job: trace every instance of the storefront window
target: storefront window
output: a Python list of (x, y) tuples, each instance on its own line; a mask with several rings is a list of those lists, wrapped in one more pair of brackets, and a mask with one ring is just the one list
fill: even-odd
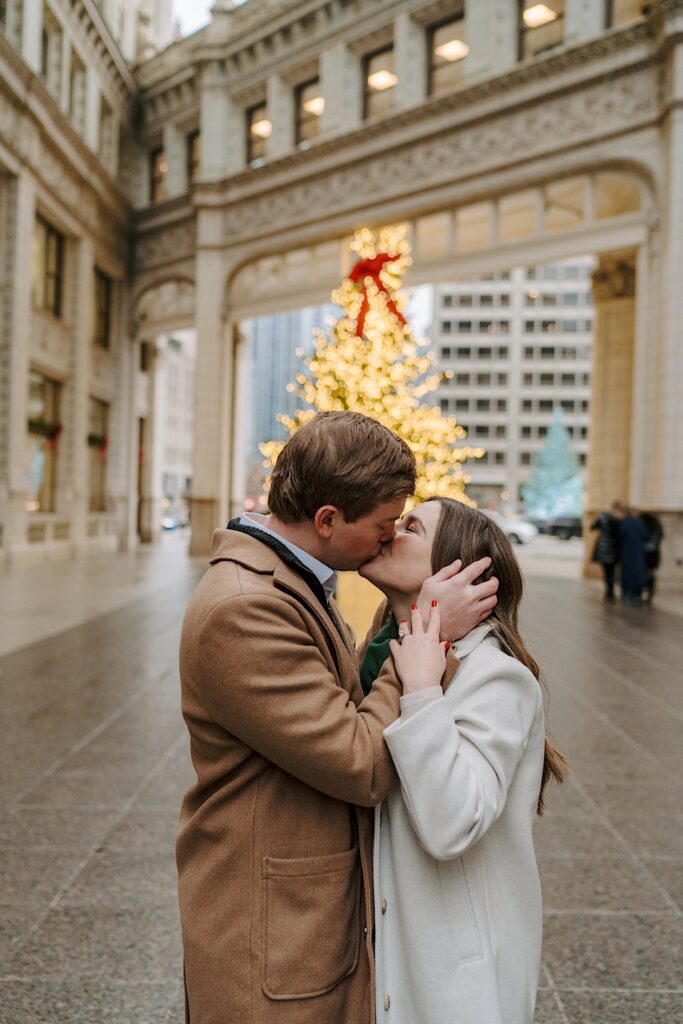
[(55, 500), (57, 473), (58, 449), (61, 427), (59, 419), (60, 411), (61, 384), (35, 371), (30, 371), (29, 380), (26, 466), (27, 499), (25, 508), (30, 512), (55, 512)]
[(89, 451), (89, 511), (94, 512), (106, 511), (106, 472), (108, 452), (108, 434), (109, 404), (93, 397), (89, 398), (89, 423), (87, 440)]

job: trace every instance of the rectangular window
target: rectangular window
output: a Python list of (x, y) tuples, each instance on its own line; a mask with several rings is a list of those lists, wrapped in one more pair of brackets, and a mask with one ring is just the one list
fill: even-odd
[(575, 404), (574, 400), (563, 400), (559, 403), (561, 407), (564, 411), (573, 413), (575, 410)]
[(538, 410), (541, 412), (552, 412), (554, 405), (553, 400), (543, 399), (538, 402)]
[(442, 305), (449, 308), (453, 306), (453, 296), (449, 294), (442, 296)]
[(474, 430), (475, 437), (480, 438), (489, 438), (489, 426), (480, 424), (475, 426), (475, 432)]
[(539, 3), (534, 0), (519, 0), (519, 59), (524, 60), (543, 55), (563, 42), (564, 35), (564, 0), (547, 0), (543, 3)]
[(501, 306), (508, 307), (510, 304), (510, 298), (509, 294), (505, 293), (499, 296), (499, 301)]
[(186, 142), (187, 177), (188, 185), (191, 185), (199, 176), (201, 160), (201, 134), (199, 130), (195, 130), (187, 135)]
[(478, 349), (478, 359), (482, 360), (492, 359), (493, 350), (490, 346), (485, 346)]
[(455, 379), (457, 385), (469, 386), (470, 382), (470, 373), (460, 373), (462, 374), (457, 374)]
[(149, 158), (150, 186), (150, 202), (156, 202), (164, 200), (166, 195), (166, 189), (165, 184), (168, 167), (163, 148), (160, 147), (152, 151)]
[(523, 376), (523, 382), (524, 386), (533, 386), (533, 373), (525, 373)]
[(527, 320), (524, 324), (524, 329), (525, 333), (530, 334), (535, 333), (536, 327), (536, 322), (531, 320)]
[(41, 217), (37, 217), (35, 222), (32, 261), (32, 300), (34, 308), (51, 313), (57, 317), (61, 317), (62, 305), (63, 271), (65, 238)]
[(431, 27), (427, 32), (429, 61), (428, 94), (436, 96), (456, 89), (462, 83), (465, 60), (469, 52), (467, 40), (465, 19), (461, 17)]
[(498, 359), (507, 359), (509, 355), (509, 348), (506, 346), (502, 346), (497, 348), (496, 352)]
[(458, 333), (471, 333), (473, 325), (471, 321), (457, 321), (457, 329)]
[(532, 400), (523, 400), (521, 403), (521, 408), (523, 412), (532, 412), (533, 406)]
[(507, 429), (505, 425), (498, 424), (495, 429), (495, 436), (498, 438), (505, 438), (507, 435)]
[(321, 118), (325, 108), (325, 100), (321, 92), (319, 79), (315, 78), (298, 86), (295, 91), (295, 99), (296, 121), (295, 137), (296, 145), (300, 148), (306, 148), (319, 135)]
[(441, 351), (441, 357), (445, 359), (450, 359), (452, 354), (452, 350), (450, 346), (442, 346)]
[(442, 413), (448, 413), (449, 409), (449, 400), (446, 398), (441, 398), (440, 401), (440, 408)]
[(520, 452), (520, 464), (526, 466), (531, 464), (531, 452)]
[(60, 416), (61, 384), (39, 373), (31, 370), (29, 377), (26, 465), (26, 476), (28, 492), (25, 509), (30, 512), (54, 512), (57, 475), (58, 443), (61, 431)]
[(501, 412), (507, 412), (507, 400), (503, 399), (497, 399), (496, 402), (496, 411)]
[(469, 399), (456, 399), (455, 406), (456, 410), (461, 411), (469, 411), (470, 404)]
[(486, 412), (490, 411), (490, 399), (478, 399), (476, 402), (476, 412)]
[[(485, 373), (481, 374), (477, 374), (476, 380), (477, 386), (490, 386), (492, 382), (491, 375), (490, 373)], [(488, 400), (484, 400), (487, 402), (487, 408), (488, 406)]]
[(94, 512), (101, 512), (106, 511), (106, 471), (108, 447), (109, 404), (98, 399), (90, 397), (89, 402), (89, 416), (87, 441), (89, 452), (89, 511)]
[(539, 382), (541, 386), (552, 386), (554, 383), (554, 375), (551, 373), (541, 373)]
[(534, 354), (535, 350), (532, 346), (525, 346), (524, 349), (524, 358), (529, 359), (534, 358)]
[(504, 373), (500, 373), (496, 375), (496, 382), (497, 386), (501, 386), (503, 387), (507, 386), (508, 382), (508, 374)]
[(473, 296), (464, 294), (459, 297), (459, 301), (458, 305), (461, 307), (473, 307)]
[(463, 359), (471, 357), (472, 351), (470, 347), (458, 347), (456, 350), (456, 354), (458, 358), (463, 358)]
[(544, 346), (540, 348), (540, 353), (541, 359), (553, 359), (555, 355), (555, 348), (548, 346)]
[(532, 428), (528, 425), (521, 426), (520, 435), (523, 438), (530, 438), (532, 435)]
[(572, 373), (563, 373), (561, 376), (561, 383), (564, 385), (574, 385), (576, 382), (576, 375)]
[(497, 451), (494, 457), (496, 465), (504, 465), (506, 461), (506, 457), (504, 452)]
[(446, 321), (442, 321), (441, 326), (441, 332), (447, 334), (451, 333), (452, 327), (452, 322), (447, 320)]
[(246, 114), (247, 148), (247, 163), (253, 167), (261, 166), (264, 162), (267, 155), (267, 141), (272, 133), (272, 124), (268, 117), (267, 104), (263, 102), (247, 109)]
[(481, 307), (490, 307), (494, 305), (494, 299), (493, 295), (487, 294), (481, 294), (479, 303)]
[(388, 47), (365, 57), (363, 64), (364, 95), (363, 116), (365, 120), (385, 117), (391, 114), (394, 108), (395, 88), (398, 82), (398, 77), (395, 70), (395, 57), (393, 47)]
[(111, 342), (112, 310), (113, 284), (112, 279), (96, 267), (94, 271), (94, 344), (101, 348), (109, 349)]

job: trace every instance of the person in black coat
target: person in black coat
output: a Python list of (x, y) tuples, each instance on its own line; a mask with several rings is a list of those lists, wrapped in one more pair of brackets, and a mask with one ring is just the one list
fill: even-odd
[(656, 572), (661, 562), (661, 544), (664, 534), (660, 520), (654, 513), (641, 512), (639, 517), (645, 526), (648, 534), (645, 550), (647, 570), (647, 578), (645, 586), (646, 592), (646, 602), (651, 603), (654, 595), (656, 582)]
[(591, 530), (599, 530), (591, 560), (601, 565), (605, 586), (605, 600), (613, 603), (616, 568), (619, 558), (618, 535), (618, 523), (624, 512), (624, 508), (619, 502), (615, 502), (610, 511), (601, 511), (590, 526)]
[(621, 569), (621, 586), (622, 602), (627, 605), (640, 605), (642, 601), (642, 592), (646, 585), (648, 577), (646, 546), (648, 542), (648, 532), (642, 520), (627, 509), (625, 514), (618, 524), (618, 534)]

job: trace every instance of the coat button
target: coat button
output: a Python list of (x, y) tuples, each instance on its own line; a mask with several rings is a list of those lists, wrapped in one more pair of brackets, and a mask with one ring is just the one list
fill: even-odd
[(382, 900), (381, 909), (382, 916), (386, 913), (388, 905), (386, 898)]
[(387, 1011), (389, 1010), (391, 1003), (390, 996), (386, 994), (384, 1001), (384, 1010)]

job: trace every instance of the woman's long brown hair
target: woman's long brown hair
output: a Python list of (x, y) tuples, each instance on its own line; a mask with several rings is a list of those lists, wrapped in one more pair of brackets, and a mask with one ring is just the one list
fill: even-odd
[[(492, 565), (476, 582), (482, 582), (495, 575), (499, 580), (498, 599), (488, 621), (504, 652), (516, 659), (528, 668), (543, 687), (540, 668), (524, 643), (518, 629), (518, 612), (523, 594), (523, 578), (509, 539), (500, 527), (490, 518), (480, 511), (448, 498), (437, 497), (429, 499), (441, 503), (441, 512), (431, 551), (432, 571), (436, 572), (459, 558), (465, 566), (486, 556), (492, 557)], [(546, 735), (543, 770), (536, 813), (542, 815), (544, 807), (543, 794), (548, 781), (552, 777), (560, 784), (566, 776), (568, 768), (565, 757)]]

